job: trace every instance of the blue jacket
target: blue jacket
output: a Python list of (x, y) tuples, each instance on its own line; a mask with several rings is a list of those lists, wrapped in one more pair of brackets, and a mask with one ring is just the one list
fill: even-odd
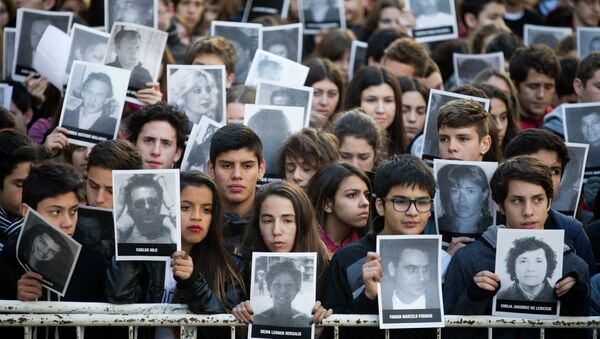
[[(464, 247), (453, 256), (447, 271), (445, 282), (443, 286), (443, 297), (445, 314), (454, 315), (491, 315), (492, 307), (493, 292), (489, 293), (478, 288), (473, 281), (474, 276), (481, 271), (485, 270), (495, 272), (497, 230), (504, 225), (489, 227), (479, 240)], [(569, 292), (561, 297), (560, 316), (588, 316), (590, 311), (590, 295), (589, 288), (590, 278), (586, 263), (569, 249), (564, 252), (563, 267), (563, 276), (569, 274), (577, 277), (577, 282)], [(539, 329), (494, 329), (494, 338), (539, 338)], [(448, 328), (443, 330), (444, 337), (451, 338), (487, 338), (487, 329), (452, 329)], [(546, 330), (546, 338), (578, 338), (585, 337), (585, 331), (571, 330)]]

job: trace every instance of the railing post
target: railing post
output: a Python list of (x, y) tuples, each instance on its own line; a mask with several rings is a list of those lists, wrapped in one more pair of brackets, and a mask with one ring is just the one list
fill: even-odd
[(81, 326), (76, 326), (76, 338), (79, 339), (84, 339), (85, 333), (85, 327)]
[(231, 339), (235, 339), (236, 337), (236, 328), (235, 326), (231, 326), (230, 329), (230, 337)]
[(137, 330), (137, 327), (131, 326), (129, 326), (128, 329), (129, 335), (129, 339), (135, 339)]
[(24, 329), (24, 339), (32, 339), (33, 332), (33, 328), (30, 326), (25, 326)]

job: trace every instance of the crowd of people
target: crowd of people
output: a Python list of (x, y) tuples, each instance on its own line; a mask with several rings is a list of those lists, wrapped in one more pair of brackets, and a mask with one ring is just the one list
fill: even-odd
[[(211, 21), (242, 21), (245, 0), (158, 0), (157, 28), (169, 34), (158, 79), (152, 79), (134, 51), (118, 51), (113, 63), (121, 68), (131, 55), (136, 56), (127, 68), (137, 72), (136, 103), (125, 103), (116, 139), (99, 142), (92, 147), (69, 143), (69, 129), (59, 126), (64, 93), (42, 76), (31, 74), (22, 83), (8, 77), (1, 82), (12, 86), (12, 106), (0, 109), (0, 300), (130, 303), (185, 303), (192, 312), (203, 314), (231, 313), (240, 321), (251, 323), (279, 319), (285, 306), (296, 323), (318, 323), (332, 314), (378, 314), (378, 284), (386, 277), (398, 283), (385, 303), (400, 307), (443, 308), (445, 315), (491, 315), (493, 297), (519, 296), (531, 300), (560, 299), (560, 316), (600, 315), (600, 216), (598, 145), (599, 113), (585, 115), (578, 129), (567, 129), (562, 107), (570, 103), (592, 104), (600, 101), (600, 50), (579, 56), (574, 32), (553, 45), (523, 43), (524, 24), (573, 28), (600, 26), (600, 1), (456, 0), (459, 38), (418, 44), (409, 34), (419, 21), (402, 0), (341, 0), (346, 28), (323, 29), (315, 35), (304, 35), (302, 42), (303, 63), (309, 70), (304, 85), (313, 89), (310, 125), (286, 137), (263, 137), (287, 128), (268, 116), (269, 128), (244, 123), (244, 104), (255, 104), (256, 88), (236, 80), (236, 72), (249, 70), (251, 61), (236, 52), (237, 46), (224, 37), (209, 35)], [(157, 241), (151, 230), (170, 229), (176, 217), (160, 213), (165, 201), (147, 196), (146, 191), (161, 192), (165, 188), (154, 181), (128, 190), (118, 202), (113, 201), (113, 171), (179, 168), (187, 147), (204, 147), (205, 172), (194, 170), (180, 172), (181, 249), (167, 261), (116, 261), (113, 248), (83, 245), (64, 297), (44, 288), (42, 275), (24, 268), (17, 259), (19, 233), (29, 208), (66, 234), (77, 238), (78, 205), (113, 209), (120, 215), (126, 207), (134, 222), (123, 236)], [(255, 316), (250, 294), (253, 252), (316, 252), (316, 297), (310, 319), (284, 303)], [(17, 7), (74, 12), (74, 22), (92, 27), (105, 25), (104, 0), (0, 0), (0, 27), (15, 27)], [(440, 253), (443, 305), (430, 299), (432, 254), (417, 247), (402, 248), (386, 266), (376, 250), (377, 235), (416, 235), (441, 234), (445, 242)], [(506, 265), (513, 283), (501, 292), (500, 278), (495, 269), (498, 231), (504, 229), (540, 229), (565, 230), (562, 268), (548, 252), (548, 245), (533, 238), (515, 244)], [(585, 182), (573, 196), (575, 211), (559, 211), (553, 208), (570, 155), (565, 137), (576, 133), (590, 140)], [(261, 271), (260, 293), (293, 300), (300, 291), (304, 271), (288, 261), (271, 265), (285, 274)], [(218, 105), (211, 74), (200, 70), (177, 89), (175, 98), (167, 98), (167, 69), (167, 65), (222, 65), (225, 69), (226, 104)], [(83, 80), (80, 92), (93, 93), (80, 104), (82, 112), (118, 123), (98, 112), (114, 111), (111, 80), (93, 73)], [(505, 69), (484, 69), (458, 87), (451, 54), (480, 54), (503, 52)], [(545, 277), (531, 283), (518, 272), (518, 258), (546, 253)], [(204, 116), (228, 122), (202, 144), (187, 139), (192, 127)], [(60, 251), (60, 241), (41, 236), (29, 241), (45, 243), (26, 260), (40, 265)], [(292, 0), (286, 20), (276, 15), (256, 17), (253, 22), (271, 26), (299, 22), (298, 1)], [(351, 45), (354, 40), (368, 42), (366, 62), (355, 72), (349, 73)], [(376, 327), (341, 328), (343, 338), (384, 338), (384, 332)], [(138, 338), (176, 338), (178, 329), (139, 327)], [(75, 329), (38, 327), (37, 338), (75, 338)], [(487, 329), (443, 329), (444, 337), (487, 338)], [(434, 173), (434, 164), (422, 159), (423, 147), (439, 149), (439, 158), (453, 161)], [(88, 338), (127, 337), (122, 328), (87, 328)], [(477, 101), (459, 97), (446, 102), (429, 96), (432, 89), (488, 100), (489, 110)], [(392, 337), (435, 338), (436, 332), (431, 329), (392, 330)], [(494, 331), (495, 337), (538, 337), (536, 330), (503, 328)], [(229, 337), (229, 328), (198, 327), (200, 338)], [(551, 338), (586, 337), (581, 330), (547, 330)], [(8, 338), (23, 336), (20, 328), (0, 326), (0, 336)], [(496, 170), (485, 174), (481, 162), (497, 162)], [(116, 21), (127, 20), (127, 8), (112, 13)], [(421, 14), (436, 17), (434, 0)], [(562, 273), (554, 286), (545, 279), (556, 271)], [(333, 334), (318, 327), (315, 335), (325, 338)], [(303, 16), (321, 17), (317, 7)], [(226, 118), (218, 118), (217, 106), (223, 106)], [(123, 1), (122, 6), (136, 6), (135, 2)], [(140, 7), (146, 20), (149, 8)], [(69, 108), (70, 119), (80, 119)], [(89, 129), (103, 122), (88, 122)], [(280, 287), (287, 278), (290, 289)]]

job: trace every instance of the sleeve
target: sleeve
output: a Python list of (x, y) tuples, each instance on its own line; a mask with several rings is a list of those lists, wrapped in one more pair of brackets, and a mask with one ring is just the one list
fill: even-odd
[(107, 301), (111, 303), (122, 304), (137, 303), (142, 291), (140, 283), (140, 276), (142, 273), (142, 263), (134, 261), (116, 261), (115, 257), (113, 257), (106, 271), (106, 278), (105, 293)]
[(596, 273), (596, 263), (590, 241), (585, 231), (581, 225), (579, 225), (579, 231), (576, 237), (575, 242), (575, 250), (576, 254), (580, 257), (587, 263), (589, 270), (589, 275), (592, 276)]
[(572, 253), (564, 256), (563, 278), (569, 276), (575, 278), (576, 282), (570, 290), (559, 298), (561, 303), (560, 315), (577, 316), (589, 316), (590, 312), (590, 275), (581, 258), (579, 258)]
[(479, 293), (473, 293), (478, 287), (474, 284), (472, 275), (465, 271), (460, 254), (455, 254), (449, 264), (446, 274), (443, 289), (444, 313), (458, 315), (483, 315), (487, 314), (487, 308), (494, 293), (491, 296)]

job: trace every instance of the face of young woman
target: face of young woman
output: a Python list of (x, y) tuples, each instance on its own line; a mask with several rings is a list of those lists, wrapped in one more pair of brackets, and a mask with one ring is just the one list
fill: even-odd
[(291, 252), (293, 248), (295, 240), (295, 236), (297, 228), (295, 211), (292, 203), (289, 199), (275, 195), (271, 195), (264, 200), (260, 209), (259, 222), (260, 231), (265, 245), (270, 252)]
[(357, 138), (353, 136), (344, 137), (340, 147), (340, 157), (341, 161), (350, 164), (365, 171), (372, 171), (375, 165), (375, 151), (372, 145), (370, 145), (366, 139), (361, 138)]
[(427, 106), (424, 98), (418, 91), (409, 91), (402, 94), (402, 113), (405, 131), (406, 134), (409, 141), (412, 141), (424, 128)]
[(335, 199), (333, 202), (329, 201), (327, 210), (331, 211), (331, 215), (341, 224), (357, 228), (361, 228), (367, 225), (369, 214), (369, 192), (366, 184), (357, 176), (353, 175), (343, 179), (335, 194)]
[(190, 245), (197, 244), (204, 240), (209, 230), (212, 218), (213, 204), (212, 206), (213, 195), (211, 190), (205, 186), (187, 186), (181, 193), (181, 223), (182, 241)]
[(386, 129), (393, 123), (396, 109), (396, 104), (393, 90), (390, 85), (384, 83), (380, 85), (368, 87), (361, 92), (361, 107), (365, 112), (373, 117), (380, 125)]
[(500, 144), (502, 144), (504, 137), (506, 133), (508, 122), (508, 114), (506, 104), (502, 100), (495, 98), (491, 98), (491, 114), (494, 119), (496, 126), (498, 130), (498, 139)]
[(312, 105), (312, 110), (326, 117), (328, 117), (335, 113), (335, 110), (340, 98), (340, 94), (338, 88), (331, 80), (325, 79), (312, 84), (314, 91)]

